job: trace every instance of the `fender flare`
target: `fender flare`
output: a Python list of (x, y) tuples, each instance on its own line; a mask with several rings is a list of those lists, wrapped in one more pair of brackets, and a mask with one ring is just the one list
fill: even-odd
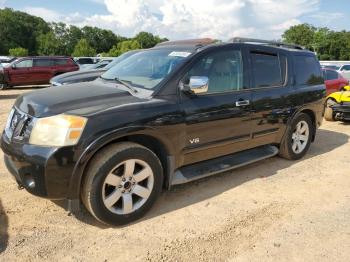
[(172, 149), (174, 148), (171, 142), (163, 135), (152, 127), (138, 126), (133, 126), (131, 127), (121, 128), (109, 132), (93, 140), (84, 150), (75, 164), (72, 175), (69, 182), (69, 187), (67, 197), (67, 199), (72, 200), (80, 198), (80, 189), (83, 175), (87, 165), (94, 155), (101, 149), (105, 146), (115, 141), (124, 137), (130, 136), (143, 135), (150, 136), (158, 140), (165, 148), (169, 156), (174, 154)]

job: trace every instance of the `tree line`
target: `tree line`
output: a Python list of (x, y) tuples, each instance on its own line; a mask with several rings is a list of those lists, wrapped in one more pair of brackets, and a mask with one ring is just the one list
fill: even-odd
[(48, 23), (41, 18), (8, 8), (0, 9), (0, 55), (24, 56), (29, 55), (56, 55), (79, 56), (94, 56), (98, 54), (105, 56), (117, 56), (129, 50), (152, 47), (159, 43), (167, 40), (166, 38), (162, 38), (147, 32), (141, 32), (132, 38), (127, 38), (116, 34), (109, 30), (102, 29), (95, 27), (87, 26), (80, 28), (76, 26), (63, 23)]
[[(104, 56), (117, 56), (129, 50), (152, 47), (159, 43), (168, 40), (147, 32), (141, 32), (132, 38), (127, 38), (116, 34), (110, 30), (101, 29), (96, 27), (87, 26), (80, 28), (76, 26), (63, 23), (48, 23), (41, 18), (8, 8), (0, 9), (0, 55), (4, 55), (9, 54), (13, 56), (42, 55), (93, 56), (100, 53)], [(282, 36), (282, 41), (301, 45), (317, 53), (320, 60), (350, 60), (350, 32), (346, 31), (337, 31), (331, 30), (325, 27), (319, 28), (313, 26), (309, 24), (300, 24), (289, 28)]]
[(341, 31), (335, 31), (325, 27), (318, 28), (313, 26), (309, 24), (301, 24), (299, 25), (293, 26), (286, 30), (282, 37), (285, 42), (298, 44), (303, 46), (317, 53), (319, 60), (350, 60), (350, 32), (345, 30)]

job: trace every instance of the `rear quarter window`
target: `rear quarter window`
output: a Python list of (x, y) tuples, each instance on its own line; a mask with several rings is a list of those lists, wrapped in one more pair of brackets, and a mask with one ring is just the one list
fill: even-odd
[(64, 65), (68, 64), (68, 60), (66, 59), (55, 59), (54, 62), (55, 65)]
[(294, 58), (294, 62), (295, 78), (296, 85), (304, 86), (308, 86), (319, 85), (324, 83), (324, 80), (322, 72), (319, 63), (314, 56), (298, 55), (297, 54)]

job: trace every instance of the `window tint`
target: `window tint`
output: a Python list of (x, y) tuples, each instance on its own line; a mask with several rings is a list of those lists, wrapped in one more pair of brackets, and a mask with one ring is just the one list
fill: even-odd
[(206, 76), (209, 80), (208, 93), (215, 93), (229, 91), (233, 91), (242, 89), (243, 83), (243, 68), (242, 61), (241, 52), (237, 50), (232, 50), (228, 51), (222, 51), (213, 53), (206, 56), (196, 63), (189, 72), (188, 72), (184, 81), (187, 85), (191, 76)]
[(16, 64), (16, 67), (19, 68), (28, 68), (33, 66), (33, 60), (31, 59), (27, 59), (29, 60), (23, 60)]
[[(264, 87), (268, 87), (279, 86), (283, 85), (284, 81), (282, 74), (280, 62), (279, 58), (277, 54), (271, 54), (255, 52), (251, 52), (252, 63), (252, 67), (255, 84), (255, 88)], [(286, 66), (286, 56), (284, 62), (284, 66)], [(285, 72), (285, 68), (283, 71)]]
[(296, 84), (299, 85), (310, 85), (308, 86), (314, 85), (323, 84), (323, 78), (319, 63), (317, 61), (313, 56), (295, 56), (294, 68), (295, 70)]
[(52, 60), (48, 59), (34, 59), (34, 66), (37, 67), (48, 67), (52, 66)]
[(89, 58), (81, 58), (76, 61), (80, 64), (94, 64), (94, 63), (93, 59)]
[(334, 80), (339, 78), (338, 73), (335, 71), (329, 70), (325, 70), (325, 74), (326, 80)]
[(350, 65), (344, 65), (342, 68), (343, 71), (349, 71), (350, 69)]
[(55, 59), (54, 61), (54, 65), (66, 65), (68, 61), (67, 59)]

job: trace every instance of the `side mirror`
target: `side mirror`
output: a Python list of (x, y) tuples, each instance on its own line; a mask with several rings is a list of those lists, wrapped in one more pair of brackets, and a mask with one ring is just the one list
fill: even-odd
[(208, 90), (209, 78), (205, 76), (192, 76), (191, 78), (190, 76), (189, 83), (187, 84), (183, 84), (183, 91), (195, 94), (202, 94), (207, 92)]
[(10, 67), (12, 67), (12, 69), (16, 69), (17, 68), (16, 64), (14, 64)]
[(346, 91), (350, 91), (350, 86), (345, 86), (342, 88)]

